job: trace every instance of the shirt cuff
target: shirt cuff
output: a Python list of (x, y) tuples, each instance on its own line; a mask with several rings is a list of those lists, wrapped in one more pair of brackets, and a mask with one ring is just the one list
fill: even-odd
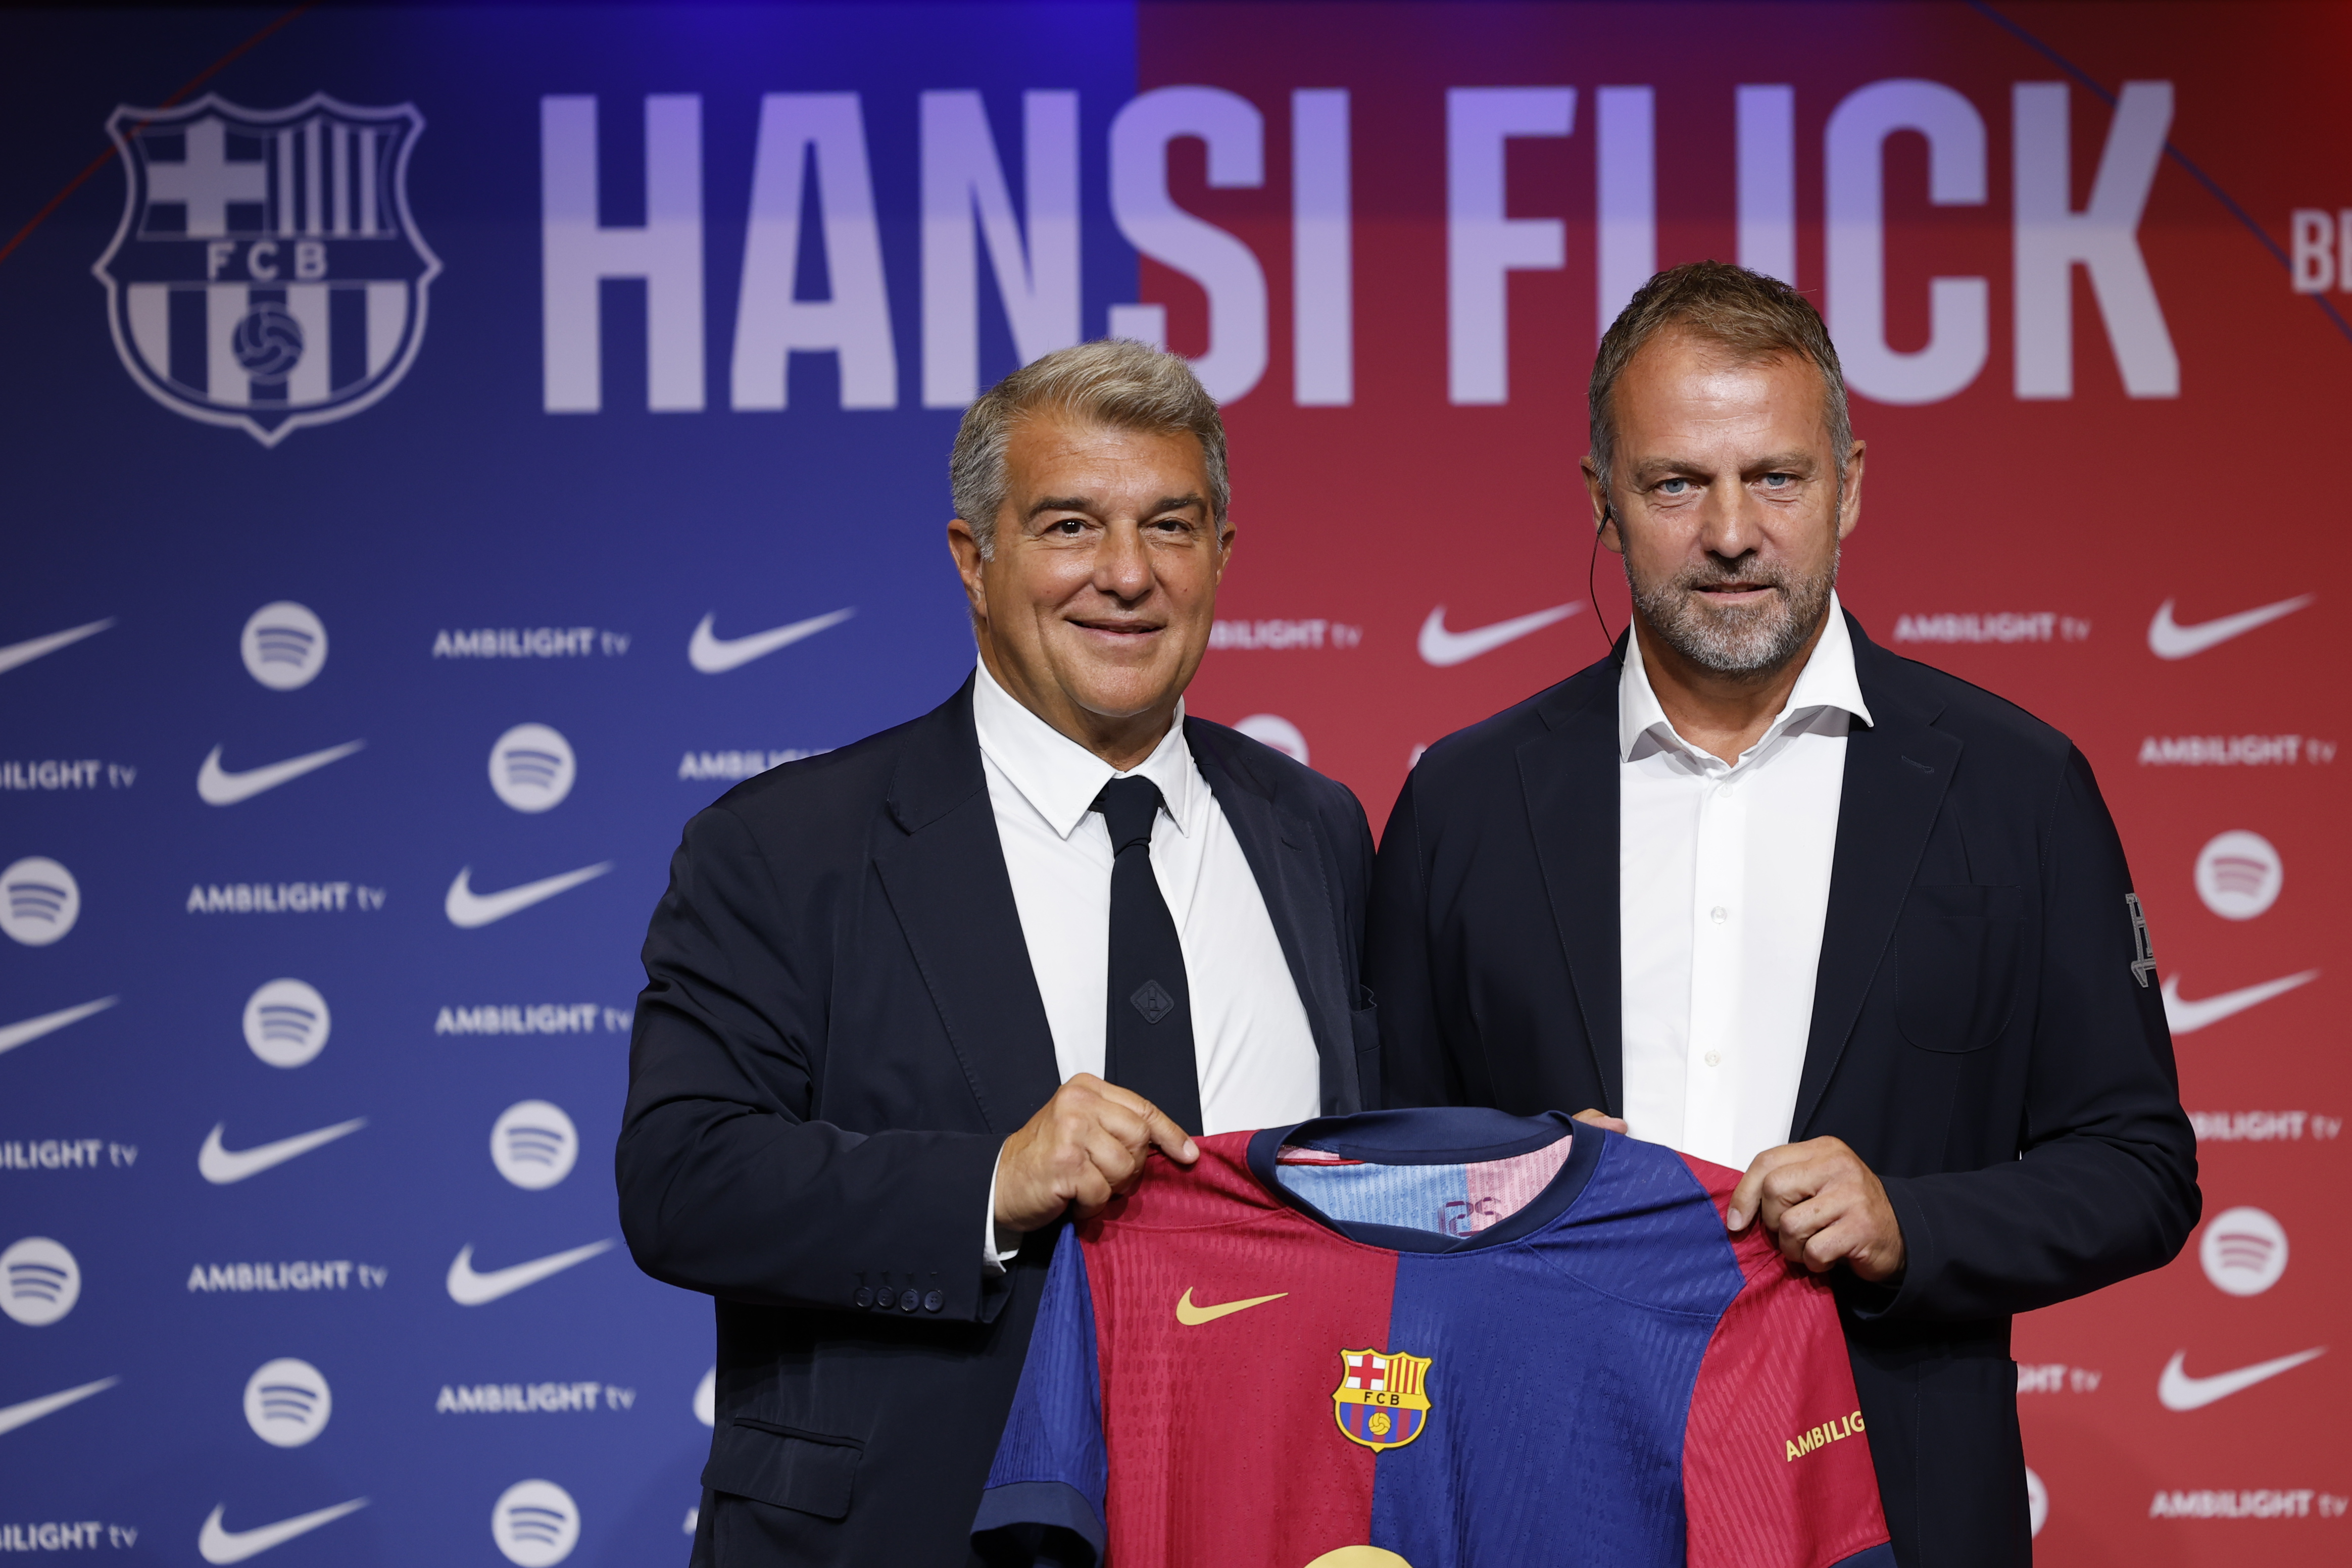
[[(996, 1187), (996, 1170), (992, 1168), (984, 1218), (983, 1263), (989, 1272), (1003, 1273), (1004, 1265), (1017, 1256), (1023, 1234), (998, 1226), (994, 1219), (994, 1197)], [(1000, 1150), (997, 1165), (1001, 1166), (1002, 1153)]]

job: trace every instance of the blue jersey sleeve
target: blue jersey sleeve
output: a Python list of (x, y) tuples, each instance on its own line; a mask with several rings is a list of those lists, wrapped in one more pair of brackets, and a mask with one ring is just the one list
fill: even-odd
[(1104, 1556), (1108, 1460), (1102, 1424), (1097, 1326), (1083, 1247), (1066, 1228), (1056, 1247), (1007, 1426), (1001, 1440), (972, 1529), (975, 1550), (990, 1563), (1052, 1564), (1055, 1568), (1090, 1568)]

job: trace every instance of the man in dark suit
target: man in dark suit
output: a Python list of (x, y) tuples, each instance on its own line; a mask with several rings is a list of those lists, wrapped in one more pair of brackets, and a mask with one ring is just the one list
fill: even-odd
[(1155, 1156), (1191, 1162), (1196, 1135), (1358, 1110), (1379, 1043), (1357, 971), (1372, 847), (1361, 810), (1348, 791), (1237, 732), (1183, 715), (1181, 698), (1205, 649), (1231, 539), (1223, 426), (1183, 361), (1129, 342), (1062, 350), (1014, 374), (969, 410), (955, 445), (950, 546), (969, 596), (981, 666), (945, 705), (893, 731), (744, 783), (689, 823), (647, 938), (617, 1167), (625, 1233), (642, 1268), (717, 1299), (717, 1422), (692, 1553), (696, 1564), (966, 1563), (976, 1505), (1019, 1372), (1060, 1217), (1098, 1210)]
[(2031, 1547), (2009, 1320), (2168, 1262), (2195, 1226), (2200, 1198), (2145, 928), (2118, 839), (2084, 759), (2060, 733), (1985, 691), (1877, 648), (1835, 602), (1837, 552), (1858, 518), (1864, 449), (1852, 438), (1835, 351), (1811, 306), (1782, 283), (1707, 262), (1660, 274), (1633, 299), (1604, 340), (1591, 380), (1592, 453), (1583, 464), (1600, 539), (1624, 556), (1636, 616), (1609, 658), (1427, 751), (1406, 783), (1380, 848), (1366, 968), (1381, 1006), (1385, 1104), (1474, 1103), (1525, 1113), (1555, 1108), (1747, 1173), (1725, 1207), (1730, 1230), (1760, 1224), (1794, 1264), (1835, 1271), (1857, 1385), (1897, 1559), (1907, 1568), (2028, 1563)]

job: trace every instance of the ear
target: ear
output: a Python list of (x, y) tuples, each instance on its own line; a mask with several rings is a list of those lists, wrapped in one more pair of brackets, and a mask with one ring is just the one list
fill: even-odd
[(1867, 444), (1858, 440), (1853, 446), (1847, 463), (1837, 523), (1837, 537), (1842, 541), (1849, 536), (1858, 525)]
[(1591, 523), (1601, 543), (1614, 553), (1623, 554), (1623, 541), (1612, 507), (1608, 489), (1601, 479), (1593, 457), (1588, 453), (1580, 462), (1581, 475), (1588, 492)]
[(958, 573), (965, 589), (971, 612), (976, 621), (984, 623), (987, 618), (986, 592), (984, 572), (985, 564), (975, 531), (968, 521), (959, 517), (950, 520), (947, 530), (949, 547)]

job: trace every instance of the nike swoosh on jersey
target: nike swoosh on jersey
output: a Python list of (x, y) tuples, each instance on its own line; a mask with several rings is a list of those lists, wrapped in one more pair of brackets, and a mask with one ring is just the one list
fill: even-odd
[(706, 615), (696, 628), (689, 642), (688, 659), (694, 669), (706, 674), (723, 673), (838, 625), (856, 614), (854, 605), (752, 635), (723, 639), (714, 636), (715, 613)]
[(2158, 1399), (2169, 1411), (2185, 1412), (2201, 1408), (2326, 1354), (2326, 1346), (2315, 1348), (2217, 1374), (2192, 1376), (2184, 1372), (2185, 1351), (2176, 1352), (2160, 1374), (2158, 1387)]
[(2165, 1014), (2172, 1035), (2179, 1036), (2192, 1033), (2284, 994), (2317, 978), (2321, 972), (2315, 969), (2199, 999), (2184, 999), (2179, 994), (2179, 977), (2176, 974), (2164, 979), (2160, 992)]
[(0, 1053), (4, 1053), (110, 1007), (120, 1001), (119, 996), (110, 996), (0, 1026)]
[(1180, 1323), (1189, 1326), (1203, 1324), (1286, 1297), (1289, 1292), (1282, 1292), (1206, 1306), (1196, 1306), (1192, 1300), (1192, 1289), (1188, 1287), (1176, 1305), (1176, 1316)]
[(356, 741), (256, 768), (232, 773), (221, 767), (222, 746), (216, 745), (201, 764), (196, 783), (197, 793), (205, 803), (218, 807), (236, 804), (350, 755), (365, 746), (364, 741)]
[(219, 1566), (239, 1563), (368, 1506), (369, 1499), (362, 1498), (248, 1530), (230, 1531), (222, 1525), (226, 1504), (216, 1506), (202, 1526), (196, 1549), (206, 1563)]
[(120, 1376), (110, 1376), (94, 1382), (0, 1408), (0, 1433), (10, 1431), (111, 1387), (121, 1381)]
[(2169, 660), (2186, 658), (2309, 605), (2317, 595), (2308, 595), (2186, 626), (2179, 626), (2172, 617), (2176, 601), (2168, 597), (2148, 626), (2148, 648), (2158, 658)]
[(116, 623), (116, 617), (109, 617), (62, 631), (26, 640), (0, 648), (0, 672), (18, 667), (82, 639), (108, 629)]
[(616, 863), (607, 861), (488, 894), (477, 894), (470, 889), (470, 867), (463, 868), (453, 881), (445, 899), (445, 913), (451, 923), (463, 929), (472, 929), (491, 923), (609, 872)]
[(455, 1258), (446, 1276), (446, 1289), (452, 1300), (463, 1306), (481, 1305), (502, 1298), (610, 1249), (614, 1244), (608, 1239), (488, 1272), (477, 1272), (472, 1266), (473, 1246), (468, 1243)]
[(201, 1175), (213, 1185), (236, 1183), (343, 1137), (367, 1125), (365, 1117), (356, 1119), (241, 1151), (228, 1151), (221, 1143), (226, 1123), (215, 1125), (200, 1150), (197, 1163)]
[(1580, 602), (1555, 606), (1476, 628), (1458, 632), (1449, 630), (1444, 624), (1445, 606), (1441, 605), (1431, 611), (1419, 631), (1418, 650), (1422, 658), (1432, 666), (1444, 668), (1465, 662), (1570, 616), (1584, 607)]

